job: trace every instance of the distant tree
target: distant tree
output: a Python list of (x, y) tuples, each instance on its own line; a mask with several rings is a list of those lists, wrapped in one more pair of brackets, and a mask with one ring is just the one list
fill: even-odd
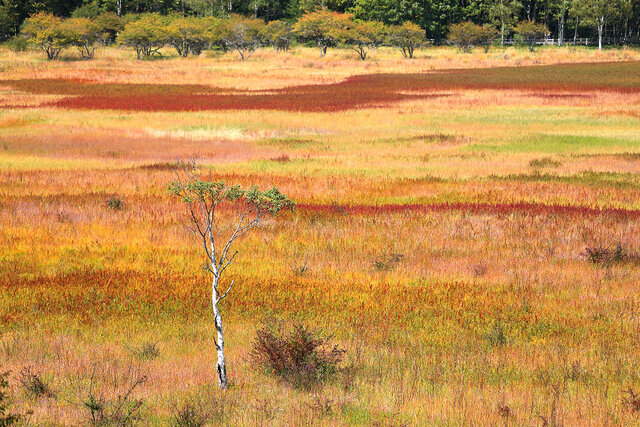
[(521, 21), (514, 29), (515, 33), (520, 36), (523, 40), (528, 46), (530, 51), (533, 52), (535, 48), (535, 44), (536, 40), (546, 37), (549, 32), (546, 26), (534, 22), (528, 21)]
[(232, 22), (228, 19), (220, 19), (213, 17), (209, 17), (205, 20), (207, 28), (206, 34), (208, 43), (211, 46), (217, 46), (225, 52), (230, 48), (226, 44), (232, 29)]
[[(277, 217), (282, 211), (293, 209), (295, 204), (275, 188), (261, 192), (256, 186), (244, 190), (238, 185), (230, 186), (223, 182), (202, 181), (196, 171), (185, 168), (169, 186), (170, 193), (180, 198), (188, 207), (191, 230), (201, 243), (206, 255), (206, 270), (212, 275), (211, 292), (212, 307), (217, 334), (216, 346), (217, 354), (216, 368), (219, 386), (224, 391), (228, 386), (224, 346), (225, 346), (222, 316), (220, 310), (220, 304), (227, 296), (233, 287), (233, 281), (223, 289), (221, 281), (222, 276), (239, 252), (230, 250), (235, 241), (253, 229), (262, 226), (266, 220)], [(231, 219), (232, 225), (228, 225), (228, 217), (224, 218), (225, 206), (231, 207), (225, 212), (236, 212), (238, 216), (236, 220)]]
[(293, 36), (292, 26), (288, 22), (280, 21), (270, 21), (263, 29), (261, 33), (261, 38), (268, 44), (272, 46), (279, 51), (287, 51), (290, 47)]
[(76, 9), (72, 12), (71, 17), (76, 18), (88, 18), (92, 19), (96, 17), (105, 11), (95, 2), (94, 2), (84, 4)]
[(584, 23), (595, 27), (598, 34), (598, 47), (602, 50), (604, 32), (605, 26), (612, 21), (624, 19), (628, 19), (632, 12), (632, 7), (631, 3), (625, 0), (573, 0), (572, 13)]
[(565, 40), (565, 36), (566, 18), (568, 14), (570, 8), (571, 0), (557, 0), (552, 3), (551, 8), (551, 14), (553, 18), (557, 20), (557, 32), (558, 38), (557, 43), (559, 46), (563, 45)]
[(63, 49), (74, 44), (76, 40), (76, 35), (66, 27), (62, 25), (62, 19), (44, 11), (32, 16), (26, 20), (23, 26), (22, 33), (27, 39), (31, 43), (37, 46), (45, 52), (49, 60), (55, 60)]
[(104, 41), (107, 36), (102, 28), (97, 24), (95, 20), (87, 18), (69, 18), (63, 22), (64, 28), (74, 37), (73, 45), (77, 47), (83, 59), (94, 59), (96, 49), (99, 43), (104, 43)]
[(387, 35), (386, 27), (382, 22), (368, 21), (355, 21), (347, 27), (343, 29), (340, 39), (359, 55), (359, 59), (365, 61), (370, 51), (375, 49), (384, 43)]
[(379, 21), (389, 25), (400, 25), (407, 21), (417, 23), (423, 22), (423, 17), (425, 13), (425, 2), (413, 0), (353, 0), (353, 6), (348, 9), (348, 12), (353, 14), (356, 19), (364, 20)]
[(208, 33), (209, 29), (207, 20), (201, 18), (191, 17), (174, 16), (169, 21), (166, 28), (167, 38), (167, 43), (175, 48), (180, 56), (187, 57), (189, 54), (198, 55), (208, 46)]
[(117, 34), (124, 29), (125, 23), (123, 19), (119, 17), (116, 13), (110, 12), (103, 12), (94, 19), (95, 24), (98, 26), (103, 35), (105, 43), (113, 43), (116, 39)]
[(225, 16), (227, 13), (228, 1), (224, 0), (185, 0), (185, 4), (198, 15), (208, 17), (218, 17)]
[(166, 44), (167, 38), (166, 26), (162, 17), (158, 14), (143, 14), (137, 19), (126, 24), (122, 32), (119, 33), (118, 40), (121, 44), (132, 47), (136, 50), (137, 59), (147, 58), (153, 55), (160, 55), (159, 50)]
[(389, 44), (400, 50), (405, 58), (413, 58), (415, 50), (425, 45), (426, 41), (423, 30), (415, 24), (410, 22), (406, 22), (401, 25), (395, 25), (388, 27), (387, 31)]
[(449, 41), (459, 47), (464, 52), (471, 52), (474, 47), (483, 46), (486, 52), (497, 35), (497, 31), (494, 29), (487, 26), (480, 26), (467, 21), (462, 23), (451, 25), (449, 32)]
[(489, 17), (494, 24), (498, 27), (501, 37), (501, 45), (504, 45), (505, 34), (507, 30), (511, 29), (517, 21), (517, 17), (522, 9), (522, 4), (517, 0), (493, 0), (490, 4), (488, 9)]
[(240, 16), (235, 16), (230, 20), (231, 27), (225, 39), (225, 44), (231, 49), (237, 51), (243, 61), (251, 56), (261, 45), (261, 39), (260, 37), (264, 30), (265, 25), (263, 21), (259, 20), (248, 19)]
[(326, 9), (308, 13), (302, 16), (296, 23), (293, 28), (298, 37), (303, 40), (313, 42), (320, 48), (321, 56), (326, 55), (328, 47), (336, 45), (343, 37), (344, 30), (349, 27), (352, 23), (349, 16), (341, 13), (330, 11)]

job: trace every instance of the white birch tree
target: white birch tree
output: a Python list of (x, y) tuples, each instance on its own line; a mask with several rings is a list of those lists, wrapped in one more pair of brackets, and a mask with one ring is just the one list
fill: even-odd
[[(222, 317), (220, 309), (220, 305), (234, 286), (234, 281), (222, 287), (221, 277), (239, 252), (231, 249), (234, 242), (252, 229), (259, 227), (268, 219), (276, 217), (281, 211), (294, 209), (295, 204), (275, 188), (261, 192), (256, 185), (246, 190), (237, 185), (230, 186), (222, 182), (201, 181), (197, 172), (184, 167), (177, 177), (169, 186), (169, 192), (178, 197), (187, 205), (191, 230), (202, 244), (206, 257), (206, 269), (211, 275), (211, 303), (217, 335), (216, 345), (217, 357), (216, 368), (220, 390), (226, 390), (228, 385), (224, 347), (225, 343)], [(225, 212), (225, 205), (236, 218), (231, 227), (225, 226), (221, 219), (221, 214)]]

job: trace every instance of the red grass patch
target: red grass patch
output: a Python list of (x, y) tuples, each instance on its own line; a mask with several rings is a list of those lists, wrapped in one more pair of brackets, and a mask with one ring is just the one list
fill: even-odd
[(78, 80), (44, 79), (4, 81), (3, 83), (16, 89), (32, 93), (66, 95), (71, 96), (47, 105), (56, 107), (80, 109), (104, 109), (134, 111), (193, 111), (216, 110), (283, 110), (288, 111), (325, 112), (382, 106), (401, 101), (447, 96), (443, 91), (473, 89), (507, 89), (540, 92), (539, 96), (554, 98), (582, 96), (577, 94), (558, 94), (558, 92), (578, 92), (607, 91), (627, 93), (640, 93), (640, 62), (622, 63), (576, 64), (527, 67), (509, 67), (481, 69), (446, 70), (421, 74), (380, 74), (353, 76), (340, 83), (325, 85), (309, 85), (289, 87), (273, 91), (233, 91), (200, 85), (99, 84)]

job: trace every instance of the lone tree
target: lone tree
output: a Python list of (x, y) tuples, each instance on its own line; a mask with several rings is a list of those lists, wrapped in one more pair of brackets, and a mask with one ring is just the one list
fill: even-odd
[(423, 47), (426, 43), (424, 32), (418, 25), (410, 22), (406, 22), (401, 25), (396, 25), (389, 27), (388, 34), (389, 43), (396, 48), (400, 50), (405, 58), (413, 59), (415, 49)]
[(537, 40), (546, 37), (548, 33), (548, 29), (545, 25), (527, 21), (522, 21), (513, 29), (522, 39), (528, 46), (530, 51), (533, 52), (534, 51)]
[(321, 52), (321, 57), (325, 56), (327, 51), (328, 47), (336, 45), (342, 38), (344, 30), (352, 25), (352, 22), (349, 15), (347, 15), (325, 9), (322, 9), (314, 12), (307, 13), (300, 18), (293, 27), (294, 31), (301, 40), (315, 43), (319, 48)]
[[(215, 182), (201, 180), (196, 171), (189, 167), (183, 167), (181, 172), (177, 172), (177, 179), (170, 183), (168, 192), (179, 197), (188, 207), (191, 230), (202, 243), (207, 261), (205, 269), (212, 275), (211, 293), (213, 314), (217, 333), (216, 349), (217, 353), (217, 368), (219, 387), (225, 391), (228, 385), (227, 381), (222, 317), (220, 311), (220, 303), (227, 297), (234, 284), (233, 280), (224, 290), (221, 286), (221, 276), (239, 252), (230, 250), (234, 242), (252, 229), (259, 227), (267, 220), (274, 218), (283, 211), (293, 209), (295, 204), (275, 188), (261, 192), (257, 186), (244, 189), (237, 185), (228, 185), (223, 181)], [(225, 226), (220, 219), (225, 206), (232, 208), (237, 214), (237, 218), (231, 227)]]
[(242, 61), (250, 57), (261, 45), (260, 35), (264, 29), (265, 25), (261, 20), (248, 19), (240, 16), (233, 16), (230, 23), (231, 25), (230, 31), (226, 35), (224, 39), (225, 45), (229, 48), (238, 52)]
[(161, 56), (159, 51), (165, 44), (167, 40), (167, 35), (166, 26), (163, 17), (157, 14), (143, 14), (138, 17), (138, 19), (127, 23), (123, 30), (118, 35), (118, 40), (121, 44), (135, 48), (138, 59), (148, 58), (156, 54)]
[(74, 36), (73, 45), (77, 47), (83, 59), (93, 59), (97, 48), (97, 45), (104, 42), (108, 36), (106, 32), (101, 29), (99, 24), (94, 20), (87, 18), (70, 18), (63, 22), (63, 26)]
[(387, 35), (387, 28), (383, 23), (374, 21), (355, 21), (342, 31), (341, 40), (359, 55), (359, 58), (364, 61), (371, 50), (375, 50), (378, 46), (382, 45)]
[(22, 34), (33, 44), (37, 46), (45, 52), (49, 60), (55, 60), (63, 49), (74, 44), (76, 37), (74, 33), (62, 25), (62, 19), (49, 13), (41, 12), (28, 18), (25, 22), (22, 29)]

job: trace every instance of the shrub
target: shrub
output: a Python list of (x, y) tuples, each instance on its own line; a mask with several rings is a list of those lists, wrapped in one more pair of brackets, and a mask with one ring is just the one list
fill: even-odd
[(160, 354), (160, 351), (157, 345), (157, 342), (152, 342), (148, 341), (141, 344), (138, 348), (128, 349), (138, 358), (144, 360), (152, 360), (158, 358)]
[(607, 247), (596, 246), (588, 247), (585, 250), (587, 258), (592, 264), (602, 264), (607, 265), (629, 263), (640, 263), (640, 254), (631, 251), (618, 244), (615, 248), (611, 249)]
[(129, 372), (131, 376), (124, 379), (129, 385), (118, 392), (118, 397), (114, 400), (108, 400), (101, 396), (96, 395), (94, 388), (95, 384), (95, 368), (90, 381), (88, 395), (82, 402), (82, 406), (89, 411), (89, 424), (95, 426), (103, 426), (107, 425), (126, 426), (132, 425), (140, 419), (140, 411), (144, 402), (140, 399), (133, 399), (132, 394), (136, 388), (147, 381), (147, 376)]
[(551, 167), (555, 168), (561, 166), (562, 164), (561, 162), (554, 160), (553, 159), (548, 157), (545, 157), (540, 159), (535, 159), (531, 161), (530, 160), (529, 166), (535, 168), (540, 168)]
[(26, 367), (20, 373), (20, 383), (25, 391), (32, 397), (36, 399), (43, 397), (48, 397), (55, 398), (55, 394), (47, 383), (43, 380), (41, 373), (34, 372), (31, 367)]
[(330, 343), (330, 339), (322, 336), (320, 332), (311, 330), (300, 324), (296, 324), (291, 328), (266, 326), (257, 331), (252, 347), (252, 358), (256, 365), (272, 373), (294, 387), (298, 388), (309, 389), (330, 379), (339, 372), (339, 365), (343, 358), (345, 351)]
[(507, 337), (501, 322), (497, 321), (493, 327), (482, 336), (487, 341), (490, 346), (495, 347), (501, 346), (507, 344)]
[(378, 271), (388, 271), (395, 267), (399, 263), (401, 262), (404, 257), (404, 255), (396, 253), (392, 253), (388, 255), (385, 254), (379, 257), (374, 260), (373, 265), (374, 269)]
[(198, 427), (205, 426), (210, 419), (210, 415), (208, 411), (201, 402), (192, 399), (183, 403), (181, 406), (174, 407), (173, 414), (170, 424), (171, 426), (180, 427)]
[(28, 42), (26, 38), (22, 36), (14, 36), (6, 42), (5, 46), (9, 49), (14, 52), (23, 52), (27, 51), (29, 47)]
[(13, 414), (9, 412), (9, 406), (8, 399), (9, 401), (9, 396), (6, 391), (9, 385), (7, 378), (11, 372), (0, 373), (0, 426), (10, 426), (20, 421), (21, 416), (17, 414)]
[(107, 201), (107, 206), (111, 209), (115, 211), (122, 210), (124, 204), (122, 200), (116, 196), (111, 196)]
[(640, 394), (636, 393), (633, 389), (629, 387), (628, 389), (623, 392), (627, 395), (623, 398), (623, 402), (632, 412), (640, 412)]

